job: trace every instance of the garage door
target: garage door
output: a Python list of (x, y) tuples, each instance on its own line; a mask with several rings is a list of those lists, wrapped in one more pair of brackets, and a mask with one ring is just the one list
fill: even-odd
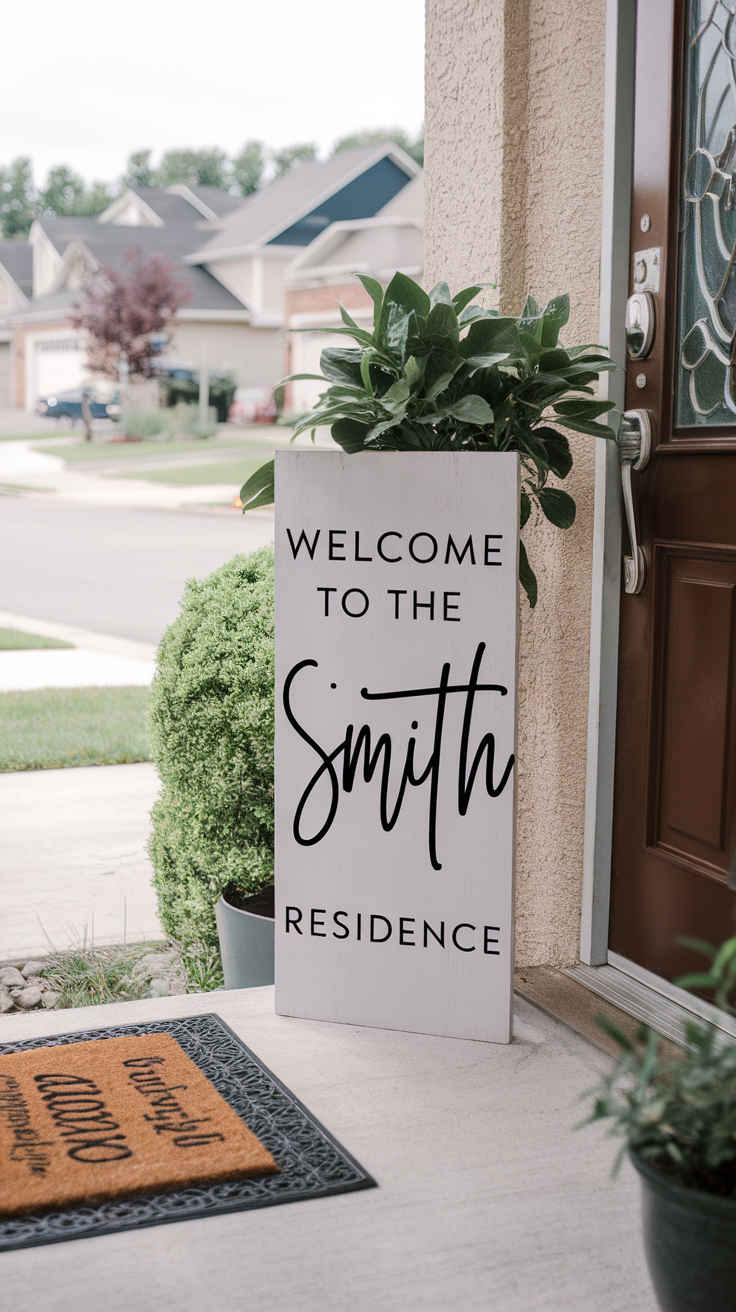
[(8, 407), (14, 405), (14, 399), (11, 386), (11, 348), (9, 342), (0, 342), (0, 407)]
[(35, 342), (35, 394), (32, 399), (34, 404), (38, 396), (81, 386), (84, 375), (85, 352), (79, 339), (69, 337)]

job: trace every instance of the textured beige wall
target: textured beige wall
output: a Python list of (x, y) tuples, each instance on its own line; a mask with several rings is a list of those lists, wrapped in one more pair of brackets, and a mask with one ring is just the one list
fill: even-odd
[[(519, 313), (528, 291), (542, 304), (559, 292), (570, 292), (573, 316), (562, 338), (570, 344), (597, 339), (601, 213), (605, 0), (455, 0), (427, 0), (425, 208), (425, 285), (444, 277), (453, 289), (486, 279), (497, 284), (488, 301), (508, 313)], [(574, 469), (565, 484), (578, 503), (577, 521), (569, 532), (530, 522), (524, 535), (541, 589), (535, 612), (522, 600), (520, 649), (517, 886), (517, 963), (563, 965), (578, 960), (583, 834), (592, 541), (594, 439), (573, 438)]]

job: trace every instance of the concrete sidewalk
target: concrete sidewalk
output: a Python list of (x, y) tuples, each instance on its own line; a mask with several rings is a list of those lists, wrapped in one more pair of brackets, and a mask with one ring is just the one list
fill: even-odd
[(151, 645), (94, 633), (67, 625), (56, 624), (0, 611), (0, 628), (14, 629), (24, 633), (59, 639), (73, 644), (73, 649), (14, 649), (0, 652), (0, 692), (49, 688), (64, 688), (100, 686), (149, 686), (154, 674), (155, 648)]
[(129, 942), (164, 938), (157, 916), (155, 895), (150, 883), (152, 868), (145, 849), (150, 828), (149, 813), (160, 786), (154, 764), (141, 763), (0, 774), (0, 887), (2, 891), (0, 922), (0, 962), (47, 955), (50, 941), (60, 950), (81, 941), (85, 925), (97, 944), (123, 943), (124, 933)]
[(609, 1063), (603, 1053), (521, 998), (516, 1001), (514, 1043), (497, 1045), (279, 1017), (273, 1011), (273, 989), (265, 988), (7, 1017), (0, 1024), (7, 1040), (212, 1011), (220, 1015), (377, 1180), (376, 1189), (6, 1253), (0, 1260), (6, 1306), (36, 1312), (130, 1312), (256, 1310), (260, 1312), (587, 1312), (657, 1312), (642, 1252), (639, 1193), (633, 1169), (626, 1162), (616, 1182), (609, 1177), (616, 1146), (598, 1129), (572, 1132), (582, 1115), (578, 1097)]

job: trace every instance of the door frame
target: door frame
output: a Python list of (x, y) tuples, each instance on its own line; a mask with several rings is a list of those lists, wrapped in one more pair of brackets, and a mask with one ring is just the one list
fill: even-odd
[[(580, 958), (587, 966), (602, 966), (608, 963), (608, 947), (618, 671), (618, 654), (622, 536), (622, 503), (619, 458), (616, 443), (596, 438), (587, 751)], [(634, 108), (637, 0), (607, 0), (605, 55), (603, 175), (599, 340), (622, 367), (627, 360), (624, 327), (626, 302), (629, 290), (630, 234), (634, 133)], [(600, 391), (623, 410), (625, 403), (625, 372), (603, 375)]]

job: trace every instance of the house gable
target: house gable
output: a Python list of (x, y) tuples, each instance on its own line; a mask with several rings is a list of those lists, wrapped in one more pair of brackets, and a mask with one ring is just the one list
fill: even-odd
[(390, 201), (408, 182), (407, 173), (390, 158), (386, 156), (351, 180), (342, 188), (321, 202), (316, 208), (280, 233), (271, 238), (269, 245), (306, 246), (333, 222), (372, 217)]

